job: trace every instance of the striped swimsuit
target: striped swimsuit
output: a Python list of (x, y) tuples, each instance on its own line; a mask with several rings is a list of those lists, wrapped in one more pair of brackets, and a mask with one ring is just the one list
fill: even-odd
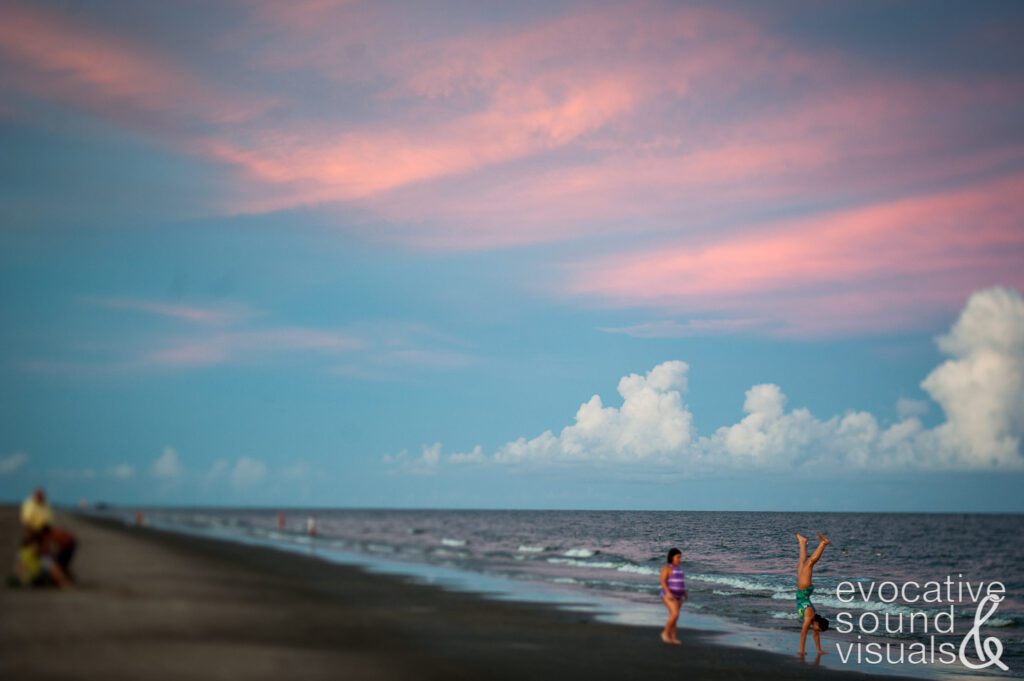
[[(683, 571), (678, 566), (672, 566), (671, 572), (666, 581), (671, 595), (677, 599), (681, 599), (682, 595), (686, 592), (685, 579)], [(663, 589), (661, 593), (662, 598), (666, 595)]]

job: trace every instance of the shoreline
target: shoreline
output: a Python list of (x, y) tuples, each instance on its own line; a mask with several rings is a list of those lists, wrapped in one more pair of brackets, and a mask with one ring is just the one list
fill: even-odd
[[(877, 679), (894, 677), (803, 664), (794, 656), (723, 645), (715, 633), (681, 627), (684, 646), (666, 646), (657, 639), (657, 629), (604, 622), (593, 614), (534, 603), (521, 603), (442, 588), (294, 552), (156, 529), (126, 526), (119, 521), (65, 514), (61, 520), (80, 536), (80, 551), (75, 564), (80, 586), (70, 592), (5, 590), (0, 628), (0, 672), (13, 678), (219, 678), (329, 678), (345, 668), (361, 678), (510, 678), (560, 679), (581, 674), (598, 678), (676, 679), (680, 674), (712, 679), (741, 678)], [(14, 509), (1, 513), (0, 532), (8, 546), (17, 523)], [(43, 654), (64, 649), (66, 655)]]
[[(643, 601), (625, 597), (621, 592), (594, 590), (574, 580), (520, 578), (501, 573), (421, 560), (419, 556), (403, 560), (388, 557), (386, 553), (356, 549), (351, 539), (325, 535), (312, 539), (297, 529), (287, 530), (250, 527), (241, 531), (233, 525), (183, 525), (165, 521), (155, 513), (156, 521), (147, 516), (147, 527), (172, 533), (265, 548), (287, 554), (299, 554), (338, 564), (357, 567), (374, 573), (414, 579), (422, 583), (487, 599), (534, 605), (585, 614), (602, 623), (659, 630), (665, 621), (663, 609), (658, 599)], [(693, 604), (685, 608), (680, 627), (693, 633), (714, 636), (715, 645), (737, 649), (746, 649), (794, 658), (800, 627), (782, 628), (749, 622), (745, 619), (705, 609), (707, 604)], [(806, 657), (819, 665), (840, 672), (859, 672), (876, 678), (898, 676), (921, 680), (960, 681), (983, 678), (965, 668), (935, 664), (889, 663), (880, 658), (873, 662), (859, 659), (865, 645), (899, 646), (901, 651), (906, 642), (882, 638), (854, 639), (847, 637), (838, 641), (831, 633), (824, 640), (827, 653), (816, 660), (812, 652)], [(131, 524), (130, 516), (111, 516), (101, 511), (99, 519)]]
[[(664, 614), (660, 602), (652, 601), (643, 605), (611, 595), (590, 592), (579, 587), (517, 579), (428, 563), (403, 562), (346, 548), (333, 548), (331, 539), (320, 537), (311, 540), (305, 534), (291, 533), (286, 537), (277, 531), (263, 537), (220, 529), (182, 527), (148, 520), (145, 527), (161, 532), (257, 547), (286, 554), (295, 554), (400, 579), (412, 579), (421, 584), (482, 598), (542, 607), (582, 614), (602, 623), (657, 631), (663, 626)], [(679, 630), (701, 635), (711, 635), (715, 644), (727, 648), (746, 649), (787, 657), (796, 655), (788, 648), (794, 645), (799, 631), (760, 628), (720, 615), (686, 608)], [(841, 664), (835, 650), (829, 650), (829, 654), (821, 656), (820, 665), (841, 672), (857, 671), (877, 678), (905, 676), (891, 665)], [(912, 666), (905, 675), (916, 679), (951, 679), (963, 681), (963, 675), (954, 676)], [(103, 515), (85, 514), (102, 522), (132, 523)]]

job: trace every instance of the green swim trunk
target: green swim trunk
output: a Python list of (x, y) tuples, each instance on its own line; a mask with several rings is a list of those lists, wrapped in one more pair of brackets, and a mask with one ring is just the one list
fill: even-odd
[(803, 619), (805, 610), (809, 607), (814, 608), (813, 604), (810, 599), (810, 597), (813, 592), (814, 587), (812, 585), (802, 589), (798, 590), (796, 594), (796, 601), (797, 613), (800, 618)]

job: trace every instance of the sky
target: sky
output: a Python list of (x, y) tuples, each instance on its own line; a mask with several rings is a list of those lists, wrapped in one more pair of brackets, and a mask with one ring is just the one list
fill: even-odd
[(1018, 3), (405, 2), (333, 0), (189, 2), (0, 2), (0, 499), (16, 501), (41, 484), (57, 503), (335, 507), (1024, 512), (1024, 46), (1024, 8)]

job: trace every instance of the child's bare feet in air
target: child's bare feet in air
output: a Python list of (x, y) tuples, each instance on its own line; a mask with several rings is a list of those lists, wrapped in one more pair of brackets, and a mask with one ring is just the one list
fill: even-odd
[(807, 541), (807, 537), (804, 536), (798, 532), (796, 532), (795, 535), (798, 541), (798, 542), (803, 543)]
[(823, 544), (827, 545), (830, 544), (830, 541), (823, 533), (819, 532), (817, 536), (818, 536), (819, 541)]

